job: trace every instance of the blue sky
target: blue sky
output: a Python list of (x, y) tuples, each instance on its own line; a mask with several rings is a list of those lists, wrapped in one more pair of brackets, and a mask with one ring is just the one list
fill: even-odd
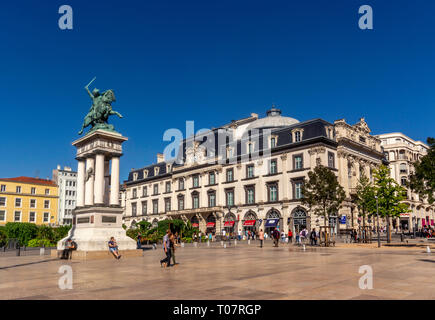
[[(435, 2), (426, 0), (384, 0), (380, 1), (352, 0), (247, 1), (243, 0), (114, 1), (110, 0), (86, 1), (44, 1), (24, 0), (19, 2), (4, 2), (0, 11), (0, 75), (2, 127), (2, 156), (0, 160), (0, 177), (27, 176), (49, 177), (57, 164), (76, 167), (75, 150), (71, 145), (90, 106), (90, 100), (83, 87), (96, 75), (95, 86), (102, 90), (113, 88), (118, 100), (112, 107), (124, 115), (124, 119), (111, 119), (116, 129), (128, 137), (121, 162), (121, 180), (126, 179), (129, 170), (155, 162), (156, 152), (162, 152), (167, 143), (162, 140), (165, 129), (178, 128), (184, 132), (186, 120), (195, 120), (195, 129), (215, 127), (256, 112), (262, 117), (273, 102), (281, 108), (284, 114), (302, 121), (319, 117), (329, 121), (344, 118), (353, 125), (363, 115), (374, 134), (400, 131), (413, 138), (425, 141), (428, 136), (435, 136), (433, 121), (435, 114), (435, 58), (434, 23)], [(374, 30), (359, 30), (358, 25), (358, 7), (364, 4), (372, 5), (374, 13)], [(58, 29), (58, 7), (69, 4), (74, 10), (74, 29), (66, 31)]]

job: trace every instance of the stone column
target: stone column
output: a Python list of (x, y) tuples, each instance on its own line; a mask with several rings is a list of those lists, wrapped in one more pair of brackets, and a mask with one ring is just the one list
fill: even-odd
[(95, 161), (94, 158), (87, 158), (86, 161), (86, 165), (87, 179), (85, 183), (85, 205), (89, 205), (89, 206), (94, 204), (94, 165)]
[(83, 159), (78, 159), (78, 163), (77, 190), (77, 206), (82, 208), (85, 204), (85, 160)]
[(119, 205), (119, 157), (115, 156), (113, 158), (112, 156), (111, 177), (111, 182), (110, 201), (110, 205)]
[(109, 188), (110, 182), (110, 162), (109, 160), (105, 160), (104, 165), (104, 203), (105, 205), (109, 205), (110, 201), (109, 196), (110, 198), (110, 192)]
[(95, 204), (103, 204), (104, 202), (104, 154), (96, 154), (95, 173), (95, 183), (94, 187), (95, 197), (94, 202), (95, 200)]

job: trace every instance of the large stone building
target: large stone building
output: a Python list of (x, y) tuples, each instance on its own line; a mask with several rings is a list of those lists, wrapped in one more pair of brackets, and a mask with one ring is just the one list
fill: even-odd
[(426, 225), (434, 226), (435, 215), (434, 214), (434, 206), (429, 204), (426, 200), (420, 199), (418, 195), (407, 188), (407, 183), (409, 176), (414, 171), (413, 163), (428, 153), (429, 147), (421, 141), (416, 141), (401, 133), (388, 133), (376, 136), (381, 140), (381, 144), (387, 159), (388, 159), (392, 177), (401, 185), (407, 189), (407, 198), (405, 202), (409, 205), (411, 212), (401, 214), (400, 218), (393, 220), (393, 227), (402, 230), (414, 231), (414, 229), (420, 229)]
[(15, 178), (4, 178), (0, 179), (0, 225), (4, 225), (8, 222), (25, 222), (38, 224), (57, 225), (58, 187), (54, 181), (29, 177), (17, 177)]
[[(220, 233), (223, 228), (230, 232), (258, 229), (269, 231), (277, 225), (286, 232), (289, 228), (296, 232), (305, 227), (309, 229), (324, 224), (323, 218), (313, 215), (301, 202), (301, 186), (308, 172), (318, 164), (325, 165), (336, 173), (346, 192), (346, 200), (342, 209), (329, 221), (337, 228), (357, 227), (358, 219), (357, 210), (351, 199), (361, 172), (370, 177), (374, 168), (382, 163), (383, 157), (379, 139), (369, 134), (370, 130), (362, 118), (356, 125), (349, 125), (343, 120), (337, 120), (333, 124), (319, 118), (302, 122), (289, 117), (283, 117), (280, 110), (272, 108), (263, 119), (255, 114), (184, 140), (179, 150), (177, 160), (165, 161), (160, 153), (156, 163), (139, 169), (132, 169), (126, 182), (124, 222), (128, 227), (144, 219), (156, 225), (159, 220), (177, 218), (188, 221), (204, 232)], [(340, 226), (338, 219), (342, 215), (346, 216), (346, 223)]]
[(77, 194), (77, 172), (73, 171), (70, 167), (66, 167), (62, 170), (60, 165), (58, 165), (57, 168), (52, 171), (52, 179), (59, 187), (58, 215), (58, 223), (61, 225), (65, 225), (72, 224), (72, 213), (76, 206)]

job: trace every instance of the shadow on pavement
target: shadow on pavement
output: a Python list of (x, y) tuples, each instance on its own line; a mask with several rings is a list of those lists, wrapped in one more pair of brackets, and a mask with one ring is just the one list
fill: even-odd
[(0, 267), (0, 270), (8, 269), (18, 267), (24, 266), (38, 264), (53, 261), (57, 261), (60, 259), (55, 258), (54, 259), (50, 259), (39, 261), (26, 263), (13, 265), (12, 266)]

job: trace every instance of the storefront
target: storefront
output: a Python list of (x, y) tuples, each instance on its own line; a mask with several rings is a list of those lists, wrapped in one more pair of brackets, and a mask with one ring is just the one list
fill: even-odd
[(272, 233), (275, 228), (279, 227), (280, 218), (275, 218), (273, 219), (266, 219), (265, 224), (265, 233), (266, 233), (271, 237), (272, 237)]
[(307, 215), (306, 211), (298, 206), (293, 212), (292, 216), (293, 226), (293, 230), (292, 230), (295, 235), (300, 233), (303, 229), (307, 229), (308, 231)]
[(257, 233), (256, 232), (258, 228), (257, 218), (256, 214), (252, 211), (250, 211), (245, 214), (243, 222), (243, 230), (245, 233), (249, 231), (255, 233)]
[(216, 217), (212, 214), (210, 214), (207, 218), (206, 230), (206, 234), (212, 233), (214, 236), (216, 232)]
[(229, 212), (225, 215), (224, 222), (224, 229), (227, 235), (232, 234), (236, 231), (235, 230), (236, 219), (235, 215), (230, 212)]
[(191, 223), (193, 228), (199, 228), (199, 220), (197, 216), (196, 215), (191, 218)]

